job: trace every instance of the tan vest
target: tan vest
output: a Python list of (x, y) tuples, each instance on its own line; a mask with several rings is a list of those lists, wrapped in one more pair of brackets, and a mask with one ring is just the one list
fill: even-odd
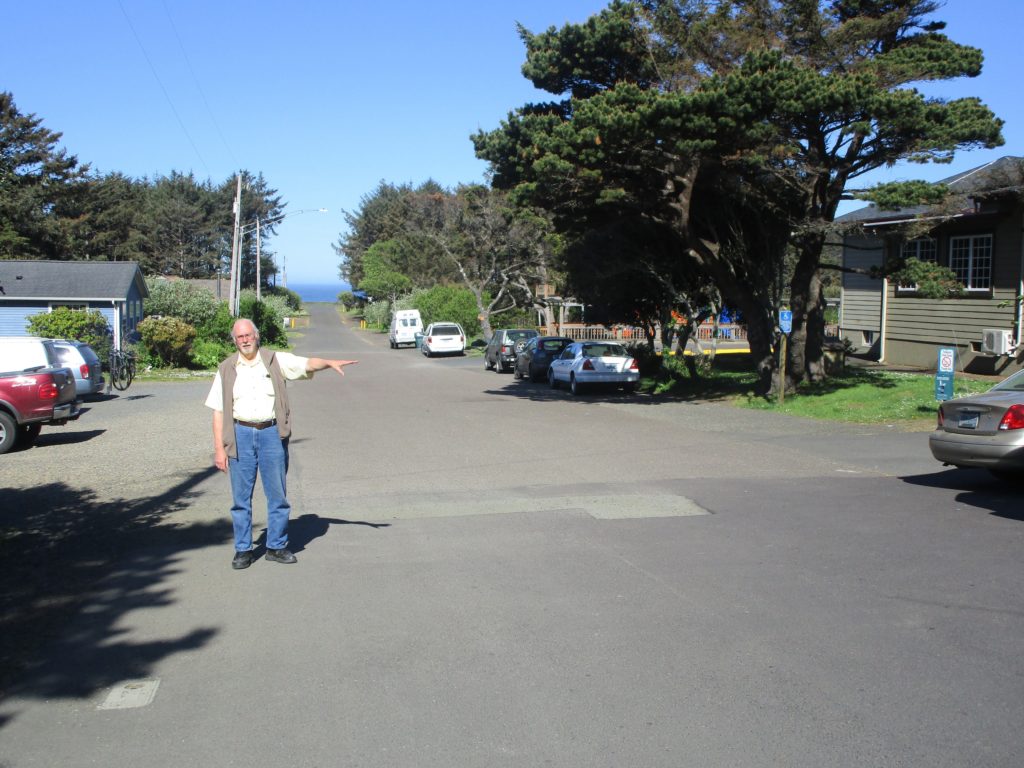
[[(260, 348), (258, 352), (270, 374), (275, 395), (274, 407), (277, 430), (281, 439), (287, 439), (291, 434), (290, 411), (285, 380), (273, 351)], [(235, 443), (233, 412), (233, 389), (236, 377), (235, 366), (238, 360), (239, 353), (235, 352), (221, 363), (219, 369), (222, 385), (222, 393), (224, 405), (222, 439), (228, 457), (237, 458), (237, 449)]]

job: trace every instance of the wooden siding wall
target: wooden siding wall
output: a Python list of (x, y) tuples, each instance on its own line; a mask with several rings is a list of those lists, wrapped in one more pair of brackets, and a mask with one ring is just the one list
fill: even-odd
[[(861, 352), (869, 351), (864, 343), (863, 331), (873, 332), (876, 339), (881, 329), (881, 312), (882, 280), (858, 274), (843, 273), (842, 280), (841, 311), (840, 323), (841, 336)], [(857, 247), (845, 249), (843, 260), (845, 266), (865, 270), (883, 263), (884, 251), (881, 241), (875, 237), (847, 238), (847, 243)]]
[[(966, 298), (955, 300), (942, 300), (919, 298), (908, 298), (895, 295), (890, 291), (887, 336), (888, 340), (913, 340), (926, 343), (967, 345), (971, 342), (980, 342), (983, 329), (996, 328), (1011, 330), (1015, 329), (1015, 292), (1006, 290), (995, 291), (993, 297), (984, 299)], [(1004, 302), (1008, 305), (1004, 307), (997, 306)]]
[[(49, 302), (41, 304), (29, 302), (2, 302), (0, 306), (0, 336), (28, 336), (28, 317), (48, 311), (49, 307)], [(99, 310), (106, 320), (109, 327), (113, 327), (114, 319), (114, 307), (108, 302), (103, 305), (97, 306), (89, 305), (89, 309)]]

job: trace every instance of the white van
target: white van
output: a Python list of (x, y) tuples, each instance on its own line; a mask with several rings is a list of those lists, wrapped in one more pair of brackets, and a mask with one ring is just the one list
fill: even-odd
[(423, 327), (420, 311), (412, 308), (411, 310), (396, 310), (392, 317), (389, 333), (390, 348), (395, 349), (404, 344), (415, 344), (417, 333), (422, 333)]

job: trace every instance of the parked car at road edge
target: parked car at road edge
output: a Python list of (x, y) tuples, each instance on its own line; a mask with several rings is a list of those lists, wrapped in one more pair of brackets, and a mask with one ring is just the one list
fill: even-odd
[(484, 351), (484, 360), (485, 370), (493, 369), (499, 373), (503, 373), (511, 369), (515, 362), (516, 356), (525, 346), (530, 339), (540, 335), (536, 329), (500, 329), (495, 330)]
[(59, 365), (66, 367), (71, 370), (75, 378), (77, 397), (102, 393), (105, 384), (102, 372), (102, 363), (94, 350), (89, 344), (79, 341), (55, 339), (54, 346), (59, 357)]
[(516, 379), (527, 378), (535, 382), (546, 381), (548, 369), (552, 361), (558, 357), (567, 346), (573, 342), (572, 338), (557, 336), (540, 336), (529, 340), (527, 344), (517, 355), (513, 370)]
[(936, 429), (929, 437), (929, 447), (934, 458), (946, 465), (984, 468), (997, 477), (1010, 480), (1024, 479), (1024, 371), (1017, 371), (986, 392), (945, 401), (938, 408)]
[(441, 354), (464, 354), (465, 348), (465, 334), (462, 328), (458, 323), (448, 322), (430, 323), (424, 332), (421, 344), (421, 352), (428, 357)]
[(562, 383), (567, 384), (573, 395), (582, 394), (584, 389), (596, 385), (620, 386), (627, 392), (633, 392), (639, 379), (639, 365), (622, 344), (613, 342), (597, 341), (573, 342), (566, 347), (558, 358), (552, 361), (548, 374), (549, 385), (555, 389)]
[(69, 420), (76, 420), (81, 414), (76, 398), (74, 378), (67, 368), (42, 367), (24, 371), (0, 372), (0, 454), (6, 453), (17, 444), (25, 446), (31, 445), (39, 434), (43, 425), (63, 425)]

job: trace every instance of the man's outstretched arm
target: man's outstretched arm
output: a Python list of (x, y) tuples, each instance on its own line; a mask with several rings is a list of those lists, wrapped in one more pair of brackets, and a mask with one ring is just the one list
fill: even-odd
[(348, 365), (357, 364), (359, 360), (343, 360), (327, 359), (316, 357), (309, 357), (306, 366), (306, 371), (311, 373), (329, 368), (336, 370), (340, 375), (344, 376), (344, 372), (343, 368)]

